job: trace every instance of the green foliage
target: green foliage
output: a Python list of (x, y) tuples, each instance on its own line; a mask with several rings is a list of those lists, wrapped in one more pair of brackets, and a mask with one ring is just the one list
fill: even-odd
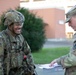
[(1, 19), (0, 24), (0, 31), (4, 30), (5, 28), (6, 30), (6, 25), (5, 27), (3, 23), (4, 19), (4, 12), (0, 17), (0, 21)]
[(21, 12), (25, 17), (25, 20), (23, 28), (23, 33), (22, 33), (25, 38), (30, 46), (31, 50), (34, 51), (36, 50), (37, 51), (41, 49), (44, 43), (45, 39), (45, 35), (44, 32), (45, 34), (44, 26), (45, 28), (43, 20), (41, 18), (37, 17), (36, 16), (36, 15), (28, 11), (30, 10), (23, 8), (17, 8), (17, 10)]
[[(42, 47), (45, 41), (45, 32), (44, 27), (45, 27), (44, 23), (42, 19), (38, 17), (34, 14), (28, 11), (30, 10), (27, 9), (18, 7), (18, 8), (15, 9), (20, 12), (24, 15), (25, 19), (22, 33), (24, 37), (27, 41), (31, 49), (31, 51), (37, 51), (41, 50)], [(6, 29), (5, 28), (3, 24), (3, 14), (1, 17), (2, 22), (1, 20), (0, 27), (1, 29), (0, 30)]]

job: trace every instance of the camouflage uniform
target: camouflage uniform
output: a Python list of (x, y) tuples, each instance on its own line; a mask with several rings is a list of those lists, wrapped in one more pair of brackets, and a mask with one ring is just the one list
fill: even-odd
[[(30, 66), (30, 70), (33, 75), (34, 71), (34, 62), (33, 62), (30, 48), (26, 41), (24, 39), (22, 35), (21, 34), (16, 36), (17, 37), (12, 36), (11, 32), (7, 27), (7, 29), (2, 31), (0, 34), (0, 75), (23, 75), (20, 73), (24, 71), (21, 69), (24, 63), (25, 67), (27, 65), (25, 60), (23, 63), (24, 55), (28, 56), (27, 57), (27, 59), (26, 59), (29, 66)], [(17, 14), (14, 13), (15, 16), (12, 17), (16, 18), (15, 21), (10, 15), (7, 15), (6, 16), (7, 19), (7, 17), (10, 18), (11, 19), (9, 23), (9, 20), (5, 19), (7, 20), (4, 21), (4, 25), (9, 25), (12, 23), (10, 22), (18, 21), (19, 20), (20, 23), (19, 17), (18, 19), (17, 16), (19, 15), (17, 15), (18, 13), (21, 14), (22, 16), (22, 14), (18, 12), (16, 11), (14, 12), (17, 12)], [(11, 72), (13, 73), (15, 74), (11, 74)], [(9, 16), (11, 17), (9, 17), (7, 16)]]
[[(61, 65), (62, 65), (62, 66), (65, 70), (65, 75), (76, 75), (76, 34), (74, 34), (73, 39), (73, 44), (71, 45), (73, 45), (69, 53), (68, 54), (57, 59), (57, 63)], [(66, 23), (69, 22), (72, 16), (76, 15), (76, 6), (74, 6), (66, 15), (66, 22), (65, 20)]]

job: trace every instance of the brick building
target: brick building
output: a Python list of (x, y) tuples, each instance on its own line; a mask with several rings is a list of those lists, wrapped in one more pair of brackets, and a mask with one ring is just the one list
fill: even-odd
[[(20, 3), (20, 6), (26, 8), (28, 8), (31, 12), (36, 13), (37, 16), (41, 17), (44, 21), (44, 22), (46, 25), (45, 29), (46, 31), (45, 32), (46, 36), (48, 39), (55, 38), (66, 38), (65, 26), (64, 22), (65, 18), (64, 14), (65, 16), (65, 11), (63, 7), (62, 6), (61, 8), (62, 4), (61, 0), (56, 0), (57, 1), (54, 0), (22, 0), (20, 1), (24, 1)], [(58, 4), (57, 6), (58, 2), (60, 2), (59, 5)], [(55, 1), (56, 3), (53, 2)]]
[(9, 9), (14, 9), (18, 6), (20, 6), (20, 0), (0, 0), (0, 14), (4, 13), (3, 12), (8, 10)]
[[(50, 8), (49, 6), (49, 9), (46, 5), (45, 7), (46, 7), (48, 8), (44, 8), (44, 4), (45, 3), (41, 3), (43, 4), (43, 7), (38, 8), (39, 7), (34, 6), (35, 7), (37, 8), (34, 9), (28, 9), (32, 12), (33, 10), (33, 13), (37, 13), (37, 16), (41, 16), (39, 17), (43, 18), (45, 25), (46, 23), (45, 31), (46, 29), (45, 33), (47, 38), (65, 38), (66, 37), (65, 32), (65, 27), (64, 23), (63, 23), (65, 18), (64, 15), (65, 13), (63, 9), (55, 8), (57, 7), (53, 8), (54, 7)], [(20, 4), (20, 0), (8, 0), (4, 1), (6, 0), (1, 0), (0, 3), (0, 13), (1, 15), (4, 11), (8, 11), (7, 10), (12, 8), (13, 9), (14, 9), (18, 6), (24, 7), (24, 6), (21, 6)], [(25, 3), (26, 6), (25, 6), (26, 9), (28, 5), (29, 6), (31, 7), (32, 4), (32, 8), (34, 4), (36, 5), (36, 1), (33, 5), (33, 3), (27, 2), (30, 1), (32, 2), (34, 0), (23, 0), (21, 1)], [(26, 1), (26, 3), (25, 2)]]
[(51, 38), (65, 38), (66, 37), (65, 32), (65, 23), (64, 25), (65, 15), (64, 17), (65, 13), (63, 9), (55, 8), (47, 8), (45, 9), (37, 9), (33, 10), (35, 9), (31, 10), (31, 12), (36, 13), (37, 16), (41, 17), (44, 21), (46, 25), (45, 28), (46, 32), (45, 30), (46, 37), (50, 39)]

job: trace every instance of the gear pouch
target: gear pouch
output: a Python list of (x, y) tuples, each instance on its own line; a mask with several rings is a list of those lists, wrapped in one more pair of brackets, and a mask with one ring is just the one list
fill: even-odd
[(21, 67), (22, 66), (23, 58), (23, 52), (21, 51), (16, 53), (15, 50), (11, 50), (11, 65), (12, 69), (14, 67)]

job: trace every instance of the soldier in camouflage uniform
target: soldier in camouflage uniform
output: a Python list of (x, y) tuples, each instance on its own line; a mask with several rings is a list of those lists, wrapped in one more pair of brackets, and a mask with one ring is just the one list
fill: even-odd
[[(2, 31), (0, 34), (0, 75), (27, 75), (26, 73), (24, 74), (25, 71), (22, 70), (26, 70), (26, 72), (28, 67), (29, 68), (28, 71), (32, 73), (28, 75), (35, 75), (34, 74), (35, 67), (34, 64), (32, 57), (30, 48), (26, 41), (24, 39), (22, 35), (21, 34), (21, 30), (23, 26), (24, 20), (25, 20), (23, 15), (19, 12), (15, 10), (11, 10), (7, 12), (4, 17), (4, 25), (8, 26), (7, 27), (7, 29)], [(27, 58), (24, 62), (24, 58), (27, 57)]]
[[(50, 63), (50, 67), (51, 66), (55, 63), (57, 62), (58, 64), (62, 65), (62, 66), (65, 70), (65, 74), (63, 75), (76, 75), (76, 33), (75, 33), (73, 37), (73, 44), (71, 45), (73, 45), (69, 53), (68, 54), (54, 60)], [(72, 7), (66, 14), (66, 19), (65, 23), (67, 23), (67, 21), (69, 26), (70, 26), (76, 31), (76, 6)]]

